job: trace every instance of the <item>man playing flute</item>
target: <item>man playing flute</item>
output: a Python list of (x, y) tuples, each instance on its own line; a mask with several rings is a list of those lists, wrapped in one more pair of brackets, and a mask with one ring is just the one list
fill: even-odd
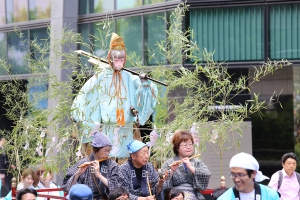
[(130, 158), (125, 163), (120, 166), (120, 170), (124, 177), (124, 181), (122, 187), (128, 191), (130, 200), (152, 200), (156, 198), (159, 199), (161, 190), (162, 190), (163, 180), (159, 179), (159, 175), (155, 170), (152, 164), (148, 162), (149, 157), (149, 153), (148, 146), (142, 142), (134, 140), (128, 144), (127, 147), (130, 154)]

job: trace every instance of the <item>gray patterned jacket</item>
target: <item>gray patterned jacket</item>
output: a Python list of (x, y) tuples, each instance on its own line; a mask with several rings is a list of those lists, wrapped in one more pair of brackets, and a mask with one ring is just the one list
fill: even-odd
[[(211, 174), (211, 173), (208, 168), (201, 160), (195, 159), (191, 159), (190, 161), (193, 167), (195, 167), (195, 173), (193, 176), (191, 173), (192, 183), (192, 187), (195, 189), (197, 196), (198, 199), (205, 200), (204, 196), (202, 195), (200, 191), (204, 190), (207, 188)], [(185, 175), (181, 172), (184, 171), (182, 163), (181, 165), (180, 163), (178, 168), (175, 172), (172, 177), (168, 176), (168, 177), (164, 183), (163, 188), (164, 190), (173, 188), (174, 186), (178, 186), (187, 182)], [(180, 159), (176, 156), (173, 156), (175, 157), (169, 159), (163, 164), (162, 169), (163, 171), (168, 170), (168, 171), (170, 175), (170, 169), (169, 165), (176, 161)]]
[[(108, 162), (107, 171), (108, 188), (103, 184), (101, 182), (99, 187), (105, 187), (104, 190), (107, 196), (108, 196), (109, 192), (115, 188), (121, 186), (123, 181), (123, 176), (120, 172), (118, 164), (114, 161), (110, 159), (106, 161)], [(62, 188), (67, 192), (70, 190), (71, 184), (75, 174), (77, 171), (79, 166), (85, 162), (89, 162), (89, 158), (83, 158), (75, 164), (70, 168), (68, 170), (62, 184)], [(91, 167), (88, 167), (84, 173), (80, 175), (76, 183), (85, 184), (88, 186), (93, 190), (93, 186), (94, 182), (93, 177), (93, 175), (96, 180), (98, 180), (91, 171)]]
[[(137, 200), (139, 196), (139, 191), (134, 189), (133, 187), (132, 178), (132, 174), (129, 163), (128, 162), (130, 161), (128, 161), (126, 162), (120, 166), (120, 170), (124, 177), (124, 181), (122, 187), (128, 191), (129, 193), (129, 199), (132, 200)], [(153, 196), (154, 194), (157, 198), (158, 199), (159, 198), (159, 194), (157, 194), (157, 191), (159, 176), (158, 174), (151, 163), (147, 163), (146, 168), (146, 169), (148, 172), (149, 182), (151, 183), (152, 189), (151, 191)]]

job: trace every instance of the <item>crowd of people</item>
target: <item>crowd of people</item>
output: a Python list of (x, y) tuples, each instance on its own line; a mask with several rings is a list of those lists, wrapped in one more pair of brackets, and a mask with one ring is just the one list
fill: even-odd
[[(194, 143), (192, 135), (188, 131), (179, 130), (175, 132), (172, 140), (175, 157), (168, 161), (162, 166), (162, 170), (167, 174), (160, 177), (154, 167), (149, 161), (150, 154), (148, 146), (143, 142), (136, 140), (131, 141), (127, 146), (128, 151), (130, 155), (126, 162), (119, 166), (113, 159), (108, 159), (112, 144), (107, 136), (101, 132), (95, 132), (92, 144), (93, 152), (89, 157), (82, 159), (68, 169), (62, 184), (62, 188), (68, 193), (75, 184), (86, 184), (92, 191), (94, 199), (129, 199), (134, 200), (167, 199), (181, 198), (180, 195), (185, 196), (185, 199), (204, 199), (200, 192), (207, 188), (211, 173), (203, 162), (197, 158), (189, 159), (194, 153)], [(177, 190), (182, 192), (173, 198)], [(170, 167), (168, 166), (174, 164)]]
[[(35, 170), (27, 168), (23, 170), (21, 177), (21, 179), (17, 186), (17, 191), (23, 191), (23, 189), (27, 189), (28, 190), (25, 191), (29, 191), (28, 189), (32, 190), (50, 188), (57, 188), (61, 187), (56, 184), (56, 183), (52, 182), (52, 174), (51, 170), (47, 170), (41, 165), (42, 166), (38, 166)], [(61, 191), (52, 191), (50, 192), (39, 192), (39, 194), (43, 194), (63, 197), (65, 192)], [(11, 200), (12, 198), (12, 191), (10, 191), (3, 200)], [(37, 196), (36, 200), (43, 200), (46, 198), (38, 197)]]
[[(101, 132), (95, 132), (92, 144), (93, 152), (90, 156), (82, 159), (69, 168), (61, 186), (64, 191), (68, 194), (67, 199), (76, 200), (100, 200), (104, 199), (113, 200), (150, 200), (154, 199), (169, 200), (192, 200), (205, 199), (201, 192), (207, 188), (211, 174), (207, 166), (200, 159), (195, 158), (190, 159), (194, 152), (194, 143), (192, 135), (188, 131), (178, 130), (173, 135), (172, 141), (174, 156), (165, 162), (162, 166), (163, 176), (160, 175), (149, 161), (150, 152), (147, 145), (141, 141), (135, 140), (126, 145), (130, 156), (126, 162), (120, 165), (113, 160), (109, 158), (110, 151), (112, 145), (109, 138)], [(282, 163), (283, 169), (275, 173), (272, 177), (268, 186), (257, 183), (269, 178), (263, 175), (259, 169), (259, 165), (257, 161), (252, 155), (245, 153), (238, 153), (232, 157), (229, 164), (230, 172), (229, 176), (233, 181), (235, 187), (227, 188), (221, 188), (215, 189), (211, 196), (211, 199), (226, 200), (246, 200), (250, 199), (279, 200), (294, 200), (299, 199), (300, 177), (295, 171), (298, 159), (294, 153), (288, 153), (282, 156)], [(60, 187), (51, 181), (52, 175), (51, 171), (46, 171), (43, 167), (39, 167), (34, 172), (30, 169), (23, 170), (22, 179), (17, 187), (18, 193), (17, 199), (23, 200), (42, 199), (35, 190), (41, 188), (55, 188)], [(59, 196), (64, 196), (63, 192), (53, 192), (48, 194)], [(11, 199), (11, 192), (5, 199)]]

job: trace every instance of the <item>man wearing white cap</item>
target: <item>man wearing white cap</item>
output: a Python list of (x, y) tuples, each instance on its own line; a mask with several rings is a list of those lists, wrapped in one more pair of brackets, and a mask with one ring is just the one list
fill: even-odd
[(222, 196), (217, 199), (220, 200), (275, 200), (279, 200), (279, 195), (276, 191), (269, 187), (261, 184), (257, 184), (256, 182), (260, 182), (264, 180), (269, 178), (263, 175), (261, 171), (259, 171), (259, 164), (255, 158), (251, 155), (243, 152), (237, 154), (233, 156), (230, 162), (230, 177), (234, 181), (235, 186), (227, 190)]
[[(134, 140), (128, 144), (127, 147), (130, 154), (130, 157), (127, 162), (126, 162), (120, 166), (120, 170), (124, 177), (124, 181), (122, 186), (129, 192), (129, 200), (154, 200), (155, 198), (160, 196), (159, 194), (162, 188), (163, 182), (159, 180), (159, 175), (155, 170), (152, 164), (148, 162), (149, 157), (149, 153), (148, 146), (142, 142)], [(151, 188), (149, 192), (149, 185), (151, 185)]]

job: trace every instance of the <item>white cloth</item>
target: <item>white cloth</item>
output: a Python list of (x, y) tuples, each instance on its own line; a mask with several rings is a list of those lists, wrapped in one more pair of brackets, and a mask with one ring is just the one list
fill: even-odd
[(251, 191), (253, 192), (247, 193), (243, 193), (239, 192), (240, 195), (240, 199), (243, 200), (251, 200), (255, 199), (255, 190)]
[(255, 158), (251, 155), (243, 152), (241, 152), (232, 157), (230, 163), (229, 167), (237, 167), (245, 169), (254, 170), (257, 172), (255, 179), (256, 182), (260, 182), (266, 179), (269, 179), (269, 177), (263, 175), (261, 171), (259, 171), (259, 164)]

